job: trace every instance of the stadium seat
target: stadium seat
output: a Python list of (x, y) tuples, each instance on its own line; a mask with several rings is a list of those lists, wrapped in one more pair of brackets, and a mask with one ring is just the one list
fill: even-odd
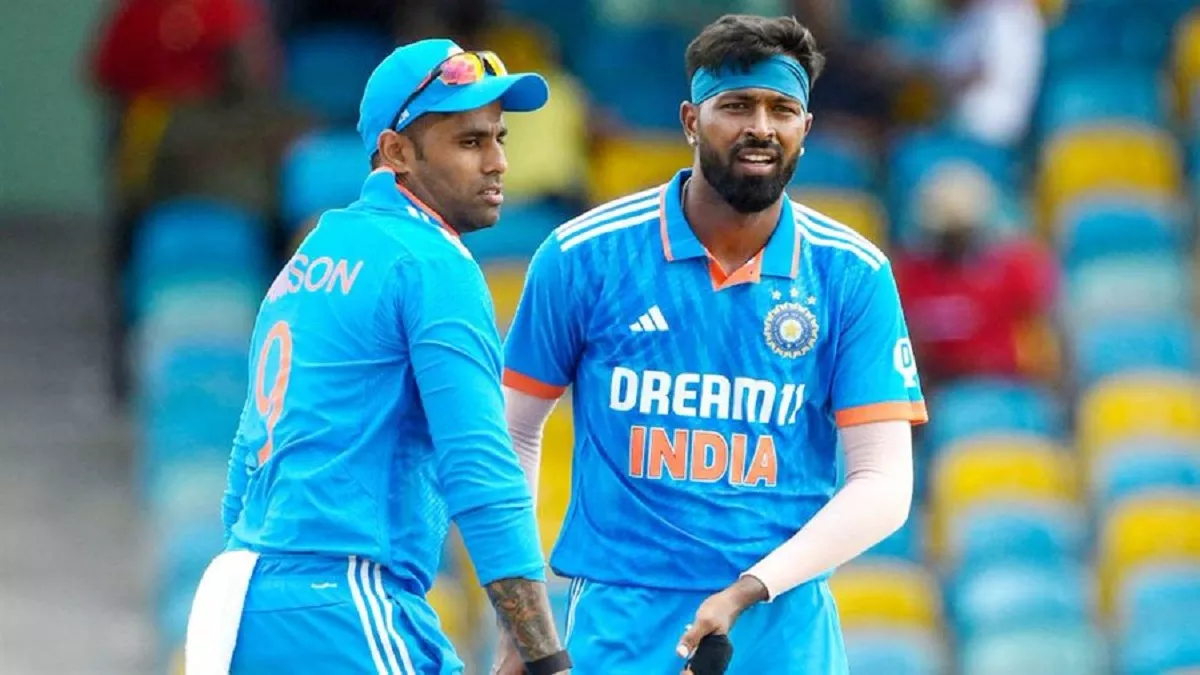
[(1098, 565), (1101, 572), (1101, 602), (1106, 614), (1115, 610), (1114, 602), (1126, 580), (1140, 568), (1149, 565), (1159, 566), (1169, 564), (1200, 566), (1200, 495), (1179, 494), (1168, 492), (1130, 498), (1115, 507), (1106, 520), (1102, 522), (1098, 552)]
[(860, 561), (846, 566), (836, 571), (831, 578), (829, 584), (838, 606), (842, 627), (848, 631), (864, 628), (907, 628), (937, 632), (942, 624), (941, 596), (936, 580), (921, 566), (897, 561)]
[(1172, 316), (1190, 312), (1195, 292), (1191, 262), (1181, 256), (1169, 255), (1114, 255), (1081, 266), (1067, 273), (1060, 313), (1063, 326), (1068, 336), (1075, 336), (1092, 324), (1113, 319), (1131, 320)]
[(1185, 675), (1200, 672), (1200, 625), (1195, 622), (1193, 613), (1191, 622), (1182, 622), (1165, 629), (1161, 627), (1135, 631), (1125, 637), (1119, 647), (1119, 666), (1121, 675)]
[(1127, 63), (1116, 63), (1102, 59), (1095, 63), (1056, 73), (1044, 84), (1039, 128), (1043, 136), (1051, 136), (1059, 131), (1097, 124), (1119, 124), (1132, 123), (1155, 127), (1166, 126), (1168, 119), (1164, 93), (1160, 87), (1160, 81), (1154, 68)]
[(881, 248), (886, 248), (888, 244), (889, 230), (885, 210), (875, 197), (868, 192), (862, 192), (822, 188), (792, 187), (788, 192), (792, 199), (830, 218), (850, 227)]
[(946, 570), (965, 573), (983, 566), (1006, 561), (1021, 561), (1057, 564), (1075, 559), (1087, 548), (1087, 518), (1080, 505), (1061, 502), (1039, 501), (997, 500), (974, 508), (964, 513), (945, 516), (947, 523), (944, 543), (934, 537), (932, 548), (935, 558), (941, 562)]
[(1153, 318), (1122, 317), (1118, 315), (1081, 328), (1075, 336), (1072, 348), (1073, 379), (1077, 389), (1084, 390), (1107, 377), (1133, 371), (1166, 371), (1197, 372), (1200, 368), (1200, 357), (1197, 353), (1198, 338), (1194, 319), (1188, 316)]
[(1162, 65), (1168, 44), (1161, 26), (1146, 12), (1132, 12), (1125, 9), (1131, 5), (1120, 0), (1114, 3), (1076, 2), (1067, 3), (1065, 14), (1049, 31), (1046, 43), (1047, 70), (1052, 74), (1094, 65), (1098, 60), (1106, 59), (1154, 70)]
[(139, 300), (154, 286), (197, 277), (207, 279), (226, 277), (262, 281), (266, 276), (266, 264), (269, 258), (265, 227), (260, 221), (249, 213), (223, 203), (191, 198), (168, 201), (154, 207), (145, 215), (134, 237), (131, 260), (125, 276), (127, 296), (136, 313), (145, 303)]
[(1173, 203), (1144, 199), (1098, 196), (1093, 198), (1079, 200), (1063, 211), (1056, 230), (1062, 262), (1066, 270), (1075, 269), (1087, 263), (1116, 255), (1173, 255), (1182, 253), (1187, 245), (1181, 213)]
[(1098, 460), (1105, 449), (1126, 440), (1149, 436), (1190, 441), (1200, 438), (1200, 380), (1185, 375), (1168, 373), (1118, 375), (1101, 382), (1084, 393), (1079, 403), (1078, 420), (1078, 444), (1088, 465)]
[(1074, 456), (1045, 437), (1009, 438), (990, 436), (981, 436), (962, 440), (934, 459), (934, 476), (931, 508), (939, 512), (962, 512), (982, 502), (1009, 499), (1021, 500), (1074, 501), (1079, 497)]
[(890, 675), (943, 675), (948, 672), (948, 662), (944, 646), (935, 632), (920, 630), (890, 628), (886, 629), (862, 629), (847, 631), (844, 638), (850, 673), (886, 673)]
[(474, 627), (467, 610), (462, 583), (459, 579), (438, 575), (427, 597), (429, 604), (436, 612), (445, 635), (455, 644), (465, 643)]
[[(166, 535), (179, 524), (201, 520), (220, 522), (222, 496), (227, 484), (229, 447), (223, 447), (209, 453), (170, 458), (155, 464), (145, 491), (145, 503), (149, 512), (145, 519), (153, 530), (161, 535)], [(222, 450), (224, 457), (219, 456)]]
[(951, 592), (951, 602), (954, 611), (955, 633), (959, 640), (969, 640), (975, 637), (1027, 629), (1051, 630), (1085, 626), (1091, 622), (1094, 602), (1092, 580), (1083, 567), (1075, 564), (1049, 564), (1033, 562), (994, 563), (978, 568), (960, 578)]
[(576, 71), (589, 93), (594, 105), (619, 119), (620, 123), (632, 129), (653, 132), (672, 132), (681, 139), (678, 104), (689, 97), (687, 76), (681, 56), (694, 35), (680, 27), (663, 24), (616, 25), (599, 23), (593, 26), (586, 49), (575, 50)]
[(1162, 490), (1194, 491), (1200, 494), (1200, 439), (1189, 443), (1164, 441), (1151, 438), (1135, 438), (1115, 444), (1106, 450), (1094, 466), (1091, 476), (1092, 502), (1100, 513), (1104, 514), (1126, 499)]
[(1092, 675), (1107, 672), (1108, 660), (1104, 641), (1097, 631), (1087, 626), (1052, 630), (1022, 629), (1017, 631), (982, 635), (962, 646), (960, 675)]
[(1200, 10), (1193, 13), (1177, 25), (1175, 34), (1173, 75), (1181, 103), (1184, 119), (1196, 119), (1200, 110), (1196, 109), (1200, 92)]
[(285, 43), (284, 84), (286, 93), (296, 103), (319, 116), (328, 124), (355, 124), (364, 87), (371, 73), (383, 58), (393, 50), (393, 44), (386, 32), (370, 30), (352, 26), (326, 26), (290, 36)]
[(480, 263), (511, 261), (515, 263), (528, 260), (554, 229), (576, 215), (551, 199), (504, 204), (499, 221), (495, 226), (473, 233), (463, 238), (463, 243)]
[(224, 345), (231, 349), (244, 349), (248, 345), (258, 307), (256, 294), (244, 285), (216, 282), (211, 284), (193, 284), (162, 289), (151, 300), (139, 322), (133, 327), (128, 344), (131, 363), (136, 374), (135, 382), (142, 382), (146, 372), (158, 368), (170, 352), (181, 345), (192, 344)]
[(854, 139), (839, 135), (817, 132), (809, 135), (804, 142), (804, 154), (799, 160), (789, 188), (804, 193), (816, 190), (828, 190), (854, 192), (867, 192), (875, 187), (875, 167), (871, 155)]
[(898, 530), (871, 548), (862, 555), (866, 558), (896, 558), (912, 562), (919, 562), (922, 558), (924, 547), (924, 526), (921, 512), (914, 512)]
[[(1062, 209), (1082, 196), (1101, 193), (1126, 194), (1169, 199), (1178, 194), (1182, 187), (1182, 159), (1175, 141), (1167, 131), (1123, 125), (1090, 125), (1084, 128), (1068, 130), (1055, 134), (1042, 147), (1037, 190), (1042, 223), (1047, 228), (1055, 222)], [(1120, 157), (1123, 161), (1113, 162), (1113, 157)]]
[(1120, 632), (1127, 634), (1149, 630), (1169, 630), (1174, 626), (1192, 621), (1200, 614), (1200, 565), (1194, 564), (1188, 565), (1146, 565), (1132, 572), (1119, 587), (1114, 606), (1115, 625)]
[(588, 192), (590, 201), (596, 205), (648, 188), (665, 183), (680, 169), (692, 165), (692, 151), (680, 134), (651, 135), (614, 137), (599, 142), (593, 153)]
[(543, 454), (537, 507), (540, 532), (544, 551), (550, 551), (565, 519), (571, 494), (573, 442), (572, 407), (565, 398), (553, 410), (547, 422), (543, 436)]
[(930, 397), (929, 407), (938, 413), (932, 416), (925, 430), (925, 445), (935, 454), (957, 441), (983, 434), (1007, 435), (1031, 435), (1055, 440), (1062, 438), (1065, 430), (1064, 413), (1061, 405), (1049, 391), (1034, 385), (1010, 380), (986, 378), (973, 378), (950, 383)]
[(328, 209), (345, 207), (359, 198), (363, 183), (370, 171), (370, 162), (360, 136), (352, 130), (335, 129), (309, 133), (292, 144), (283, 159), (280, 171), (280, 209), (286, 229), (293, 233), (307, 221)]

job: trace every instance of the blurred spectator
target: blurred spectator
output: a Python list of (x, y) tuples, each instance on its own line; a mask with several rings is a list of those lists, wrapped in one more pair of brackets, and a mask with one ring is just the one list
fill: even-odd
[(813, 89), (811, 108), (823, 132), (830, 132), (876, 145), (891, 126), (894, 99), (900, 88), (902, 71), (893, 65), (893, 56), (882, 43), (862, 38), (854, 33), (849, 25), (846, 7), (836, 0), (792, 0), (791, 8), (795, 16), (805, 23), (815, 35), (818, 45), (828, 59), (820, 78), (820, 84)]
[(931, 387), (958, 378), (974, 375), (1038, 377), (1046, 366), (1032, 361), (1025, 347), (1025, 337), (1046, 319), (1052, 307), (1057, 272), (1050, 257), (1035, 242), (1022, 240), (997, 241), (988, 234), (989, 220), (997, 208), (997, 191), (986, 176), (971, 164), (953, 162), (938, 168), (921, 189), (919, 211), (923, 240), (918, 250), (899, 252), (894, 259), (895, 275), (909, 320), (910, 332), (925, 381)]
[(1035, 0), (943, 0), (951, 14), (949, 32), (938, 56), (937, 71), (947, 104), (950, 125), (979, 141), (1012, 148), (1023, 141), (1029, 128), (1037, 98), (1044, 58), (1044, 23)]

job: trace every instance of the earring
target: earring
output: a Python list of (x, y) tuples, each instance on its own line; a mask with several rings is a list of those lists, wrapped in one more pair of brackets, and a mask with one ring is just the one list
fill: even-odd
[(806, 149), (803, 147), (802, 147), (799, 152), (799, 155), (802, 156), (805, 154)]

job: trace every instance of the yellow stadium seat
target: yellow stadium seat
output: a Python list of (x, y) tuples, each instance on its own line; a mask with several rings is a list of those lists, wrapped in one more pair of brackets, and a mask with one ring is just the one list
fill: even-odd
[(1200, 438), (1200, 379), (1172, 373), (1137, 373), (1115, 376), (1102, 381), (1084, 393), (1080, 401), (1078, 420), (1078, 441), (1085, 460), (1089, 467), (1105, 449), (1114, 443), (1141, 436), (1188, 440)]
[(989, 436), (961, 442), (948, 449), (939, 458), (933, 470), (929, 518), (929, 549), (934, 557), (940, 558), (947, 554), (950, 536), (955, 526), (955, 518), (969, 515), (973, 506), (992, 501), (1077, 502), (1081, 487), (1074, 456), (1047, 439), (1032, 437)]
[(932, 505), (935, 511), (951, 512), (964, 510), (980, 502), (996, 499), (1023, 499), (1076, 501), (1079, 497), (1079, 482), (1073, 455), (1046, 439), (1034, 437), (1017, 437), (989, 436), (958, 443), (941, 455), (934, 471)]
[(629, 136), (609, 138), (599, 142), (593, 152), (589, 186), (589, 199), (594, 203), (602, 203), (624, 195), (667, 182), (679, 170), (692, 164), (692, 150), (684, 141), (682, 134), (659, 136)]
[(1048, 232), (1061, 209), (1080, 196), (1095, 192), (1125, 191), (1152, 196), (1171, 198), (1178, 194), (1183, 184), (1181, 155), (1175, 141), (1168, 133), (1157, 130), (1124, 126), (1092, 126), (1084, 128), (1067, 130), (1054, 136), (1043, 149), (1038, 189), (1043, 229)]
[(1196, 107), (1198, 105), (1197, 96), (1200, 92), (1200, 10), (1196, 10), (1180, 22), (1175, 34), (1176, 38), (1174, 48), (1174, 78), (1181, 105), (1180, 108), (1186, 119), (1194, 119), (1196, 114), (1200, 112)]
[(185, 664), (185, 651), (182, 645), (172, 653), (168, 668), (168, 672), (172, 675), (186, 675)]
[(544, 551), (549, 552), (558, 535), (566, 513), (571, 491), (571, 474), (573, 443), (571, 408), (565, 396), (549, 417), (544, 433), (542, 462), (539, 485), (538, 514), (539, 528)]
[(812, 189), (802, 190), (798, 189), (790, 192), (792, 198), (808, 207), (850, 227), (881, 248), (886, 248), (888, 240), (888, 226), (885, 211), (877, 199), (869, 193), (845, 190), (823, 189)]
[(1171, 563), (1200, 564), (1200, 498), (1192, 494), (1166, 492), (1134, 497), (1118, 505), (1101, 527), (1098, 562), (1101, 573), (1101, 605), (1107, 610), (1111, 610), (1122, 580), (1132, 571), (1142, 565)]
[(485, 265), (484, 274), (494, 302), (496, 318), (501, 334), (505, 333), (513, 318), (523, 289), (527, 265)]
[(937, 631), (941, 626), (941, 600), (936, 580), (923, 568), (915, 564), (892, 562), (883, 563), (859, 562), (840, 569), (830, 578), (830, 587), (836, 601), (842, 626), (847, 630), (893, 626)]

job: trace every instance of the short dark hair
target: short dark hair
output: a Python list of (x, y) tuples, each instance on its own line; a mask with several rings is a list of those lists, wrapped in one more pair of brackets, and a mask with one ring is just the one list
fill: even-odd
[(769, 18), (751, 15), (728, 14), (708, 25), (688, 46), (685, 57), (688, 80), (701, 68), (716, 69), (727, 66), (746, 71), (755, 64), (775, 55), (786, 55), (795, 58), (808, 73), (811, 88), (824, 68), (826, 58), (818, 51), (815, 38), (809, 29), (792, 16)]

